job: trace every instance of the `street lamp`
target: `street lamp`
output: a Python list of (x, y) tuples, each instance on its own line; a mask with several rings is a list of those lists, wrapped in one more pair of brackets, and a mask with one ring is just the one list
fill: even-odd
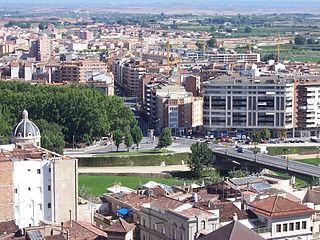
[(257, 152), (256, 142), (254, 142), (254, 151), (253, 151), (255, 155), (255, 163), (257, 163), (257, 154), (258, 150)]
[(287, 171), (289, 171), (289, 159), (290, 161), (289, 157), (286, 157), (285, 159), (287, 163)]
[(320, 167), (319, 164), (320, 151), (320, 147), (318, 147), (318, 151), (317, 160), (317, 167)]

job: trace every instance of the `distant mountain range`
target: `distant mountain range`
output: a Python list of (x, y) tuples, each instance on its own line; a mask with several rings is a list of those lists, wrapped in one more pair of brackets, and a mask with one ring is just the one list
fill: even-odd
[(16, 0), (12, 1), (6, 0), (0, 0), (0, 8), (8, 8), (11, 6), (23, 6), (25, 7), (29, 5), (56, 5), (70, 7), (80, 7), (85, 5), (93, 7), (100, 4), (106, 7), (114, 7), (119, 8), (123, 7), (130, 8), (148, 8), (152, 9), (157, 8), (166, 9), (164, 8), (173, 9), (173, 8), (180, 9), (186, 9), (190, 10), (195, 9), (226, 11), (239, 12), (251, 12), (257, 10), (260, 12), (264, 10), (268, 12), (272, 11), (273, 12), (314, 12), (312, 13), (320, 12), (320, 0), (267, 0), (269, 1), (263, 0), (97, 0), (93, 1), (87, 0)]

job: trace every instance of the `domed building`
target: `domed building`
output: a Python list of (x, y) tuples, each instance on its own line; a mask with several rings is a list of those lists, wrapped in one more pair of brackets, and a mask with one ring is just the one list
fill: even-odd
[(31, 144), (35, 146), (40, 147), (40, 140), (41, 138), (39, 128), (32, 122), (28, 119), (28, 113), (25, 109), (22, 113), (22, 119), (19, 123), (15, 125), (12, 131), (11, 140), (11, 142), (17, 145), (24, 145)]

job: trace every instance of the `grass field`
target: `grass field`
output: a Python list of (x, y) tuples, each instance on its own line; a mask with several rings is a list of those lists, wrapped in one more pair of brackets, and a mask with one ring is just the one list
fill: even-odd
[(294, 154), (298, 154), (301, 152), (311, 152), (318, 151), (318, 148), (314, 146), (307, 146), (303, 147), (267, 147), (268, 154), (271, 155), (281, 155)]
[[(303, 188), (309, 186), (309, 184), (305, 181), (301, 179), (297, 178), (295, 180), (296, 183), (295, 184), (296, 189), (297, 188)], [(274, 171), (272, 171), (275, 175), (287, 178), (291, 178), (292, 177), (286, 174)]]
[(294, 161), (296, 161), (303, 162), (309, 164), (311, 164), (317, 166), (319, 160), (320, 163), (320, 159), (315, 158), (311, 158), (309, 159), (298, 159)]
[(150, 178), (135, 177), (117, 176), (95, 176), (83, 175), (79, 175), (79, 182), (78, 184), (79, 188), (84, 185), (87, 187), (91, 194), (98, 196), (102, 195), (106, 192), (106, 188), (110, 187), (116, 183), (121, 183), (122, 186), (128, 187), (134, 189), (141, 184), (144, 184), (151, 180), (156, 182), (161, 183), (168, 185), (172, 185), (177, 184), (177, 180), (175, 179)]
[(94, 156), (105, 156), (122, 155), (138, 155), (153, 154), (168, 153), (172, 153), (173, 151), (161, 149), (157, 150), (149, 150), (139, 151), (123, 152), (115, 152), (99, 154), (95, 154)]

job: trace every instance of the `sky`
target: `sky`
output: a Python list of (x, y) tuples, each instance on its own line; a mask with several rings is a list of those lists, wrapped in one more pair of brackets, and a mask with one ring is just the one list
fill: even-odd
[(16, 5), (28, 5), (32, 4), (51, 5), (58, 5), (75, 6), (84, 5), (101, 4), (107, 6), (121, 7), (122, 6), (155, 7), (185, 8), (205, 9), (209, 8), (216, 9), (222, 9), (226, 11), (230, 10), (234, 11), (238, 9), (238, 11), (260, 9), (272, 9), (297, 11), (302, 12), (311, 10), (320, 12), (320, 0), (246, 0), (93, 0), (95, 1), (89, 0), (0, 0), (2, 7), (7, 6), (3, 4)]

